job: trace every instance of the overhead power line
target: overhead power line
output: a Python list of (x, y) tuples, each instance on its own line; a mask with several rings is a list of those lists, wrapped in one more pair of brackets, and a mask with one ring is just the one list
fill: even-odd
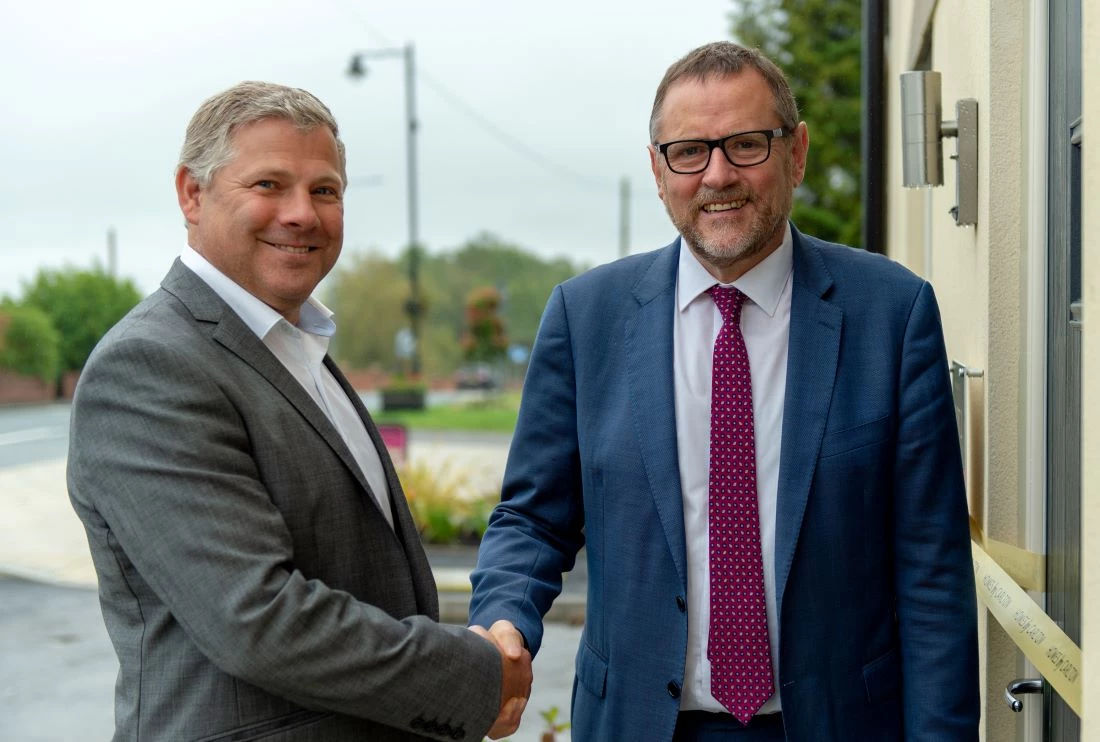
[[(487, 133), (497, 142), (545, 169), (582, 187), (594, 189), (609, 189), (613, 187), (613, 181), (596, 178), (579, 173), (561, 165), (555, 161), (495, 124), (462, 97), (425, 71), (422, 64), (417, 64), (416, 77), (422, 80), (447, 103), (470, 119)], [(344, 10), (357, 21), (371, 38), (373, 43), (388, 47), (398, 46), (383, 33), (366, 21), (351, 2), (340, 0)]]
[(511, 135), (493, 123), (458, 95), (423, 71), (420, 77), (448, 103), (475, 122), (498, 142), (539, 165), (581, 186), (592, 188), (611, 188), (611, 182), (597, 179), (578, 173), (561, 165), (533, 148), (518, 138)]

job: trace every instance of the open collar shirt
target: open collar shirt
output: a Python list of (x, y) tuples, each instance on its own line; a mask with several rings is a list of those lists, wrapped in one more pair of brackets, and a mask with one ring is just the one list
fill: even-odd
[[(180, 254), (181, 261), (218, 294), (285, 367), (308, 394), (338, 431), (366, 479), (378, 506), (392, 528), (393, 520), (386, 477), (380, 456), (353, 404), (337, 380), (323, 362), (335, 329), (331, 311), (312, 296), (301, 307), (297, 326), (221, 272), (190, 246), (185, 246)], [(309, 466), (307, 460), (300, 465)]]

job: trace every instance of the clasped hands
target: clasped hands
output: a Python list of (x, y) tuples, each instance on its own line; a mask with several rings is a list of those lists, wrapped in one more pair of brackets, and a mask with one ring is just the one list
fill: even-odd
[(488, 732), (488, 738), (497, 739), (515, 732), (518, 728), (531, 691), (532, 679), (531, 654), (524, 646), (524, 638), (511, 622), (506, 620), (497, 620), (487, 631), (484, 627), (475, 625), (467, 628), (495, 645), (500, 653), (502, 666), (501, 703), (498, 717)]

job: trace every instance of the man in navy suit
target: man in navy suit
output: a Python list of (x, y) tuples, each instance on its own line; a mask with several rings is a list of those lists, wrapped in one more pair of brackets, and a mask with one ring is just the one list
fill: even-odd
[[(681, 236), (665, 248), (604, 265), (556, 287), (548, 303), (531, 359), (500, 502), (480, 550), (470, 623), (488, 628), (503, 645), (539, 651), (544, 617), (582, 545), (588, 549), (588, 614), (576, 663), (571, 725), (574, 740), (786, 740), (790, 742), (976, 742), (979, 716), (976, 610), (963, 477), (939, 313), (930, 284), (884, 257), (802, 235), (789, 221), (794, 190), (803, 179), (810, 136), (781, 70), (756, 51), (722, 41), (693, 50), (669, 69), (657, 90), (650, 125), (650, 157), (658, 192)], [(719, 483), (712, 454), (723, 447), (728, 382), (715, 340), (735, 336), (742, 352), (739, 370), (749, 409), (736, 413), (755, 455), (741, 458), (741, 490)], [(728, 589), (714, 575), (730, 560), (720, 500), (746, 501), (751, 502), (733, 540), (737, 567), (757, 576)], [(736, 296), (741, 315), (727, 328), (716, 295)], [(746, 698), (730, 678), (747, 678), (757, 700), (719, 701)], [(750, 646), (756, 648), (756, 669), (740, 666)], [(750, 640), (738, 627), (760, 618)]]

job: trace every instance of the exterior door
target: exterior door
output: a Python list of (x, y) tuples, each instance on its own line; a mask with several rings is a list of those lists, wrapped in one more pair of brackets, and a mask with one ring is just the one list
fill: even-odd
[[(1049, 0), (1050, 95), (1049, 132), (1048, 336), (1047, 507), (1047, 612), (1078, 645), (1081, 639), (1081, 178), (1082, 127), (1081, 122), (1081, 0)], [(1043, 739), (1048, 742), (1079, 742), (1080, 721), (1076, 714), (1044, 683)]]

